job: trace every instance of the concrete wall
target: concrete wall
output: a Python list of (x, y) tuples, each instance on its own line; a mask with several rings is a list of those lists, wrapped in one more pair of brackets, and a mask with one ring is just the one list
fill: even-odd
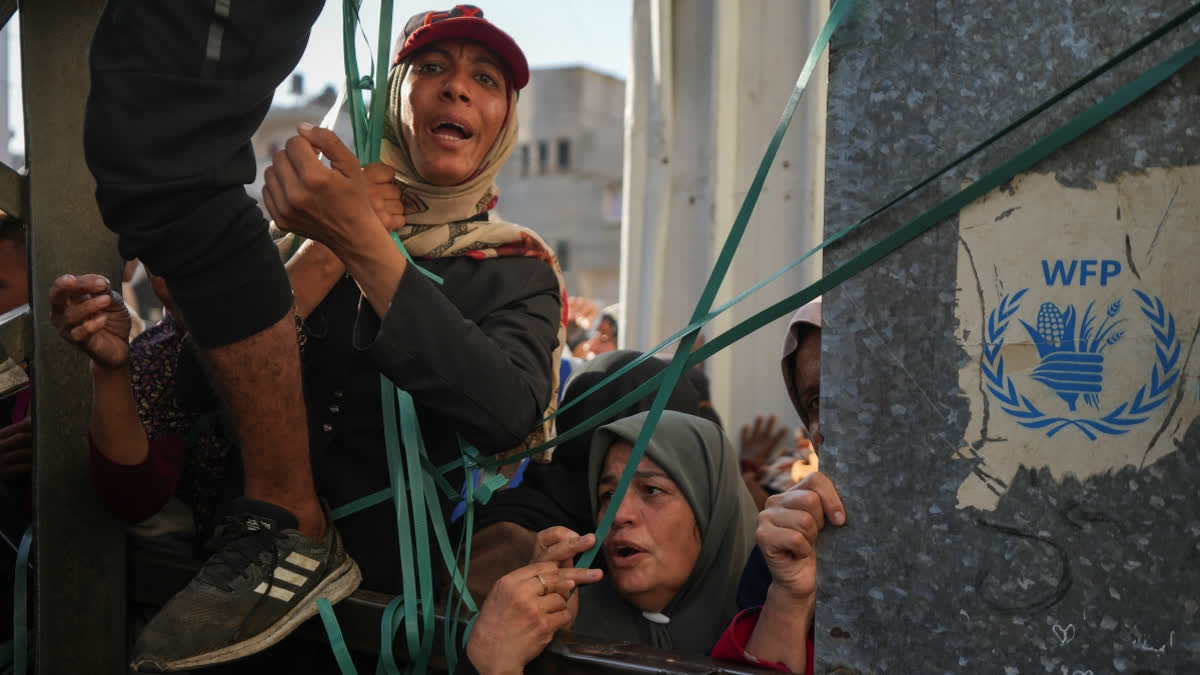
[[(623, 347), (649, 349), (687, 324), (828, 9), (827, 1), (795, 2), (712, 0), (641, 0), (634, 3), (633, 68), (630, 79), (626, 132), (625, 207), (622, 253)], [(772, 167), (754, 215), (718, 299), (719, 304), (801, 256), (820, 241), (825, 127), (825, 60), (820, 62)], [(779, 359), (787, 319), (781, 319), (718, 354), (706, 366), (712, 383), (712, 402), (733, 436), (758, 413), (777, 413), (788, 425), (799, 424), (781, 381)], [(819, 274), (819, 255), (714, 321), (703, 333), (714, 335), (815, 280)]]
[[(1200, 126), (1200, 66), (1193, 63), (1141, 101), (825, 296), (822, 368), (823, 469), (834, 479), (847, 505), (849, 525), (822, 533), (816, 627), (817, 672), (1175, 673), (1200, 668), (1198, 609), (1200, 534), (1200, 369), (1191, 356), (1200, 326), (1194, 262), (1200, 254)], [(908, 3), (864, 2), (834, 39), (830, 67), (826, 210), (827, 233), (855, 221), (1187, 7), (1185, 0), (1134, 0), (1124, 3), (951, 3), (924, 0)], [(1200, 22), (1193, 18), (1160, 42), (826, 252), (827, 272), (1200, 36)]]

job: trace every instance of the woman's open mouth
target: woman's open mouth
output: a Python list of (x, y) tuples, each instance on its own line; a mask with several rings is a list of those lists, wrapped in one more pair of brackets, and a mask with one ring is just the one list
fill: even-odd
[(436, 121), (431, 128), (432, 134), (437, 138), (453, 142), (468, 140), (473, 137), (474, 133), (472, 129), (462, 121), (453, 119), (442, 119)]
[(621, 543), (612, 546), (610, 549), (609, 563), (615, 567), (624, 567), (631, 566), (637, 563), (641, 556), (646, 555), (645, 551), (626, 543)]

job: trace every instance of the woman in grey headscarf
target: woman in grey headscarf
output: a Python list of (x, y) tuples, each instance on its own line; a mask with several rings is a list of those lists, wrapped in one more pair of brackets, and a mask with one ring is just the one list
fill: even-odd
[[(557, 630), (574, 624), (576, 632), (604, 639), (635, 642), (696, 655), (707, 654), (736, 610), (736, 581), (754, 541), (756, 508), (740, 477), (735, 450), (714, 423), (701, 418), (666, 410), (662, 416), (602, 548), (608, 572), (603, 581), (598, 570), (573, 570), (572, 558), (594, 544), (594, 535), (579, 536), (563, 527), (551, 528), (539, 533), (535, 562), (501, 578), (486, 600), (467, 645), (471, 663), (521, 668), (542, 650)], [(592, 439), (588, 475), (594, 515), (599, 519), (615, 489), (649, 413), (642, 413), (601, 427)], [(590, 584), (574, 595), (570, 593), (578, 584)]]

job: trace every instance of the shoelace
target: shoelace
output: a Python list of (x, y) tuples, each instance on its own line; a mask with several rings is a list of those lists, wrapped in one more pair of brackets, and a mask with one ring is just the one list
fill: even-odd
[(271, 531), (264, 530), (250, 530), (244, 527), (240, 521), (235, 521), (222, 527), (217, 540), (219, 546), (206, 563), (202, 573), (203, 581), (226, 592), (232, 591), (232, 583), (240, 578), (246, 577), (246, 569), (253, 564), (271, 564), (276, 554)]

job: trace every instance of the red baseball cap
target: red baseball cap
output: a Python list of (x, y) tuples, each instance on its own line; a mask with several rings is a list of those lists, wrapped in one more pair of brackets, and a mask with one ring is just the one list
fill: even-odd
[(485, 19), (483, 10), (473, 5), (460, 4), (449, 10), (422, 12), (411, 17), (397, 40), (394, 50), (393, 65), (420, 49), (433, 43), (444, 40), (469, 40), (479, 42), (493, 51), (506, 65), (514, 88), (520, 91), (529, 81), (529, 68), (522, 50), (510, 36)]

